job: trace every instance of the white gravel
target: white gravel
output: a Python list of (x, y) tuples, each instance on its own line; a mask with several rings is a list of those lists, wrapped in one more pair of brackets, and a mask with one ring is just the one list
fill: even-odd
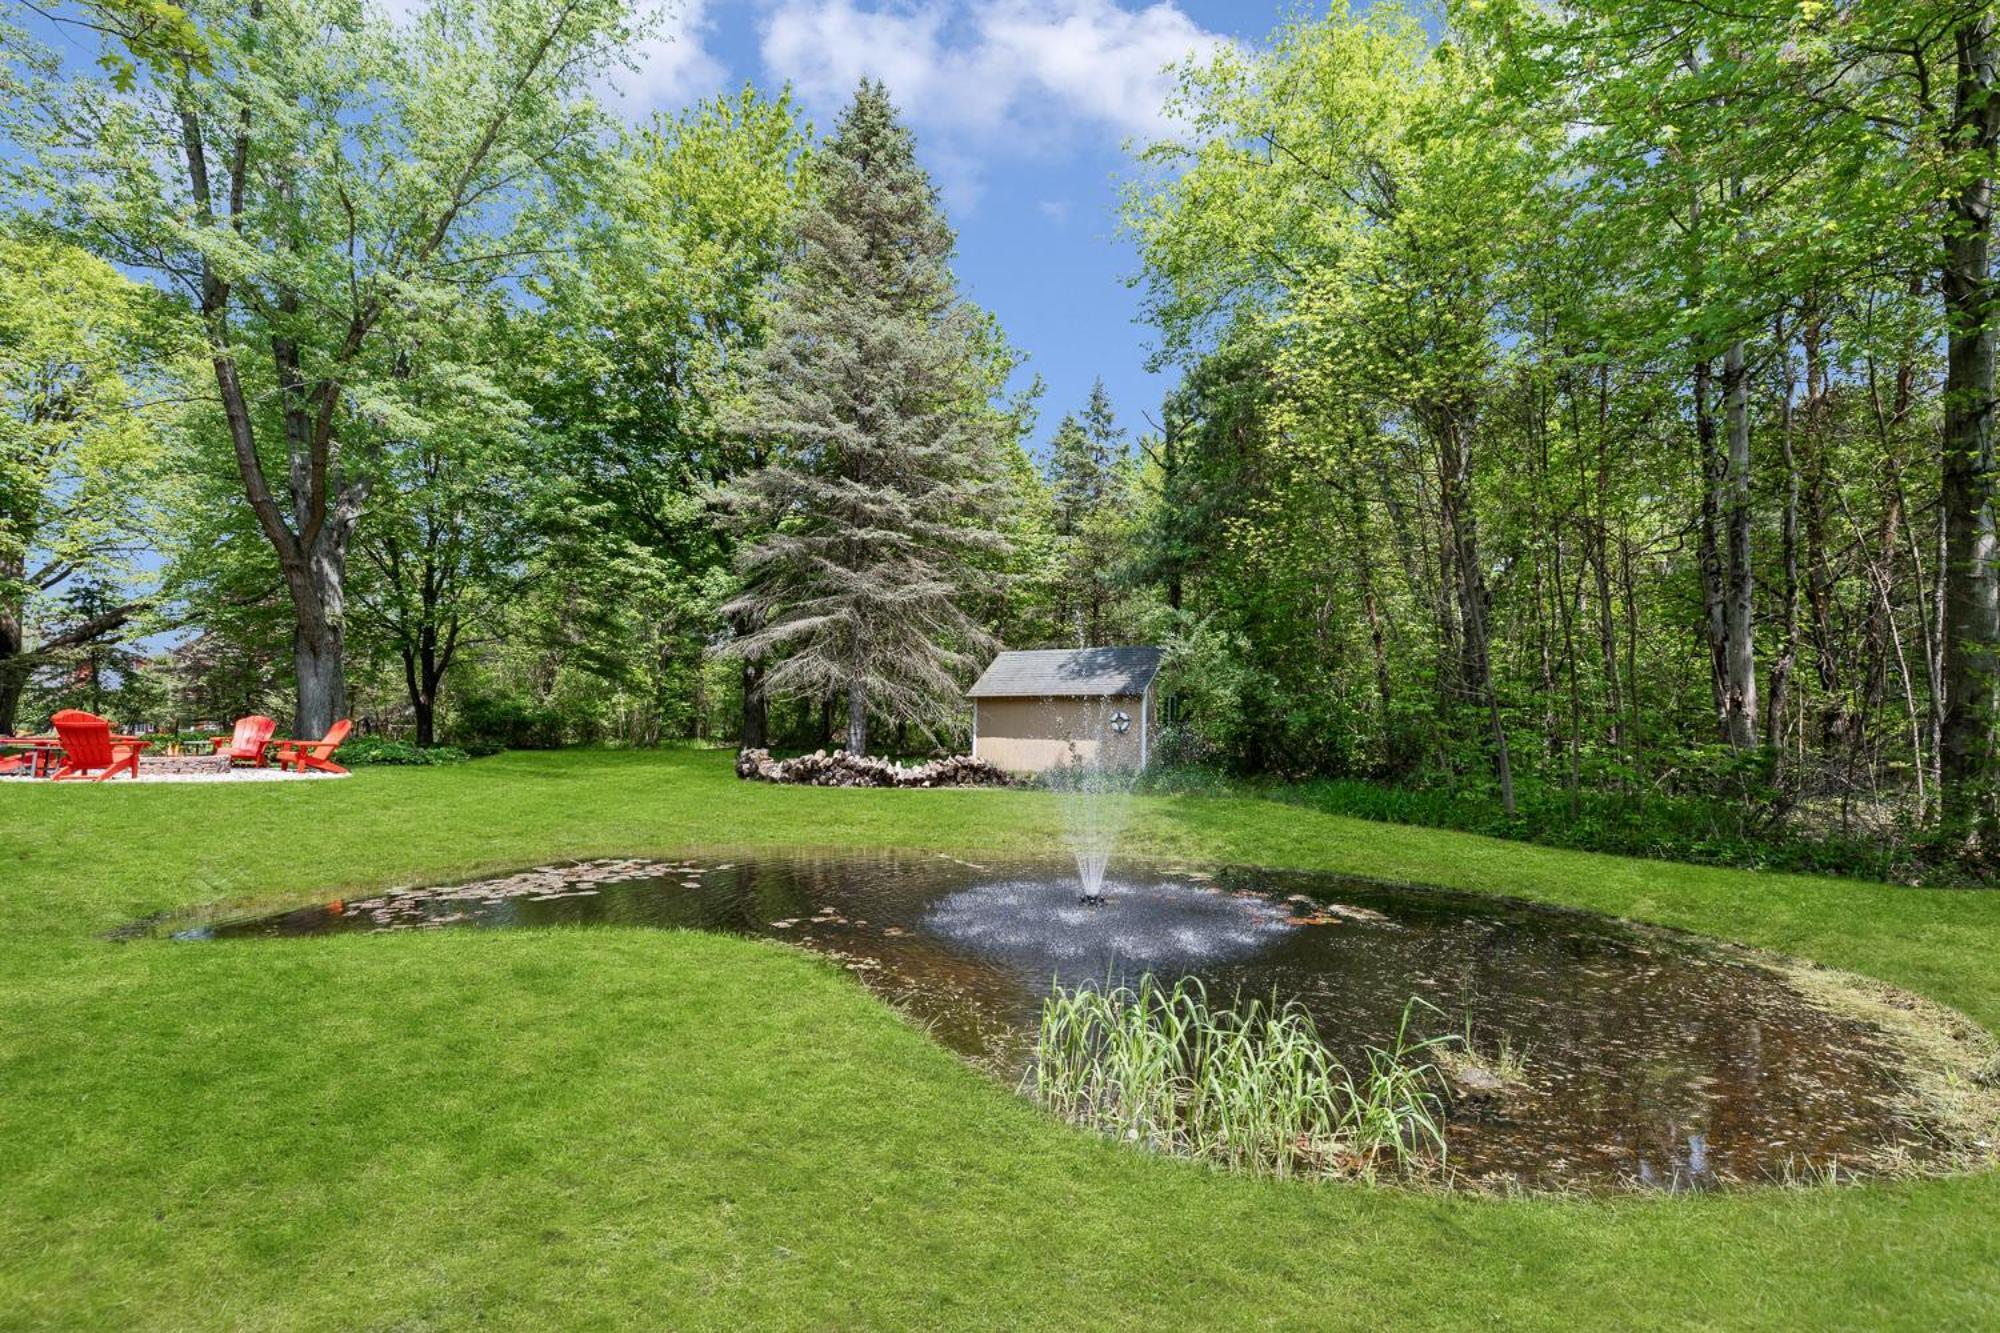
[[(214, 773), (181, 774), (163, 773), (142, 774), (135, 779), (125, 774), (94, 785), (107, 786), (183, 783), (187, 784), (253, 782), (288, 782), (338, 780), (352, 775), (309, 772), (302, 774), (274, 769), (240, 768), (226, 774)], [(39, 780), (16, 774), (0, 778), (0, 784), (14, 779), (24, 785)], [(64, 786), (77, 785), (65, 781)]]

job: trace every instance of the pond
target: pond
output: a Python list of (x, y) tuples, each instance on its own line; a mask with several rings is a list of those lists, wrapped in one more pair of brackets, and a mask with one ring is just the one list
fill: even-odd
[(1863, 1174), (1887, 1160), (1922, 1160), (1931, 1147), (1907, 1115), (1895, 1050), (1877, 1028), (1825, 1009), (1749, 954), (1694, 937), (1506, 900), (1305, 872), (1167, 867), (1113, 869), (1102, 905), (1080, 905), (1073, 870), (1064, 865), (917, 854), (764, 854), (666, 861), (634, 859), (546, 865), (505, 877), (170, 929), (181, 940), (599, 924), (718, 930), (790, 941), (834, 958), (973, 1062), (1018, 1086), (1049, 985), (1197, 975), (1219, 1001), (1238, 995), (1298, 1000), (1342, 1061), (1363, 1061), (1366, 1047), (1388, 1045), (1411, 996), (1428, 1002), (1427, 1032), (1469, 1034), (1474, 1048), (1513, 1051), (1522, 1066), (1502, 1089), (1454, 1097), (1446, 1130), (1450, 1170), (1465, 1183), (1537, 1189), (1698, 1188), (1784, 1179), (1801, 1170)]

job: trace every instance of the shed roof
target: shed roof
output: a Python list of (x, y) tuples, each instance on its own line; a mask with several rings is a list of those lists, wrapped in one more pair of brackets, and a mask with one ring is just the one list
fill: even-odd
[(1017, 698), (1133, 696), (1143, 694), (1158, 672), (1164, 653), (1160, 647), (1127, 646), (1004, 652), (998, 655), (968, 692), (970, 698)]

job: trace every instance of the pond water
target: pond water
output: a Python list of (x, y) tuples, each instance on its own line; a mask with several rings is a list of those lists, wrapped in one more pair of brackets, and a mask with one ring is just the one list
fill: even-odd
[(1497, 1094), (1455, 1098), (1446, 1131), (1451, 1171), (1471, 1182), (1558, 1189), (1687, 1188), (1771, 1181), (1806, 1166), (1862, 1173), (1894, 1151), (1922, 1160), (1929, 1147), (1899, 1112), (1895, 1052), (1874, 1028), (1817, 1007), (1776, 973), (1724, 947), (1682, 935), (1511, 901), (1303, 872), (1159, 867), (1113, 869), (1101, 906), (1079, 904), (1074, 873), (1061, 863), (973, 860), (918, 854), (758, 854), (754, 857), (568, 862), (474, 883), (390, 894), (172, 930), (181, 939), (590, 924), (696, 928), (783, 939), (831, 956), (931, 1028), (938, 1039), (1013, 1084), (1028, 1066), (1040, 1007), (1052, 983), (1198, 975), (1217, 1001), (1240, 995), (1299, 1000), (1340, 1059), (1361, 1063), (1368, 1045), (1388, 1045), (1411, 996), (1435, 1004), (1425, 1035), (1471, 1031), (1474, 1047), (1523, 1054), (1522, 1075)]

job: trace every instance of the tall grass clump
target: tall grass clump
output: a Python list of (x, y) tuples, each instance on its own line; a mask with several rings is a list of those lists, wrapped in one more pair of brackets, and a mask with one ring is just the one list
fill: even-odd
[(1297, 1003), (1251, 1000), (1231, 1008), (1212, 1007), (1199, 980), (1185, 977), (1168, 990), (1147, 974), (1135, 986), (1054, 987), (1043, 1009), (1032, 1080), (1036, 1100), (1067, 1119), (1147, 1148), (1265, 1175), (1371, 1175), (1384, 1160), (1402, 1167), (1444, 1158), (1445, 1146), (1430, 1050), (1440, 1039), (1414, 1040), (1409, 1025), (1416, 1000), (1406, 1007), (1392, 1047), (1368, 1050), (1368, 1068), (1356, 1079), (1322, 1044), (1311, 1017)]

